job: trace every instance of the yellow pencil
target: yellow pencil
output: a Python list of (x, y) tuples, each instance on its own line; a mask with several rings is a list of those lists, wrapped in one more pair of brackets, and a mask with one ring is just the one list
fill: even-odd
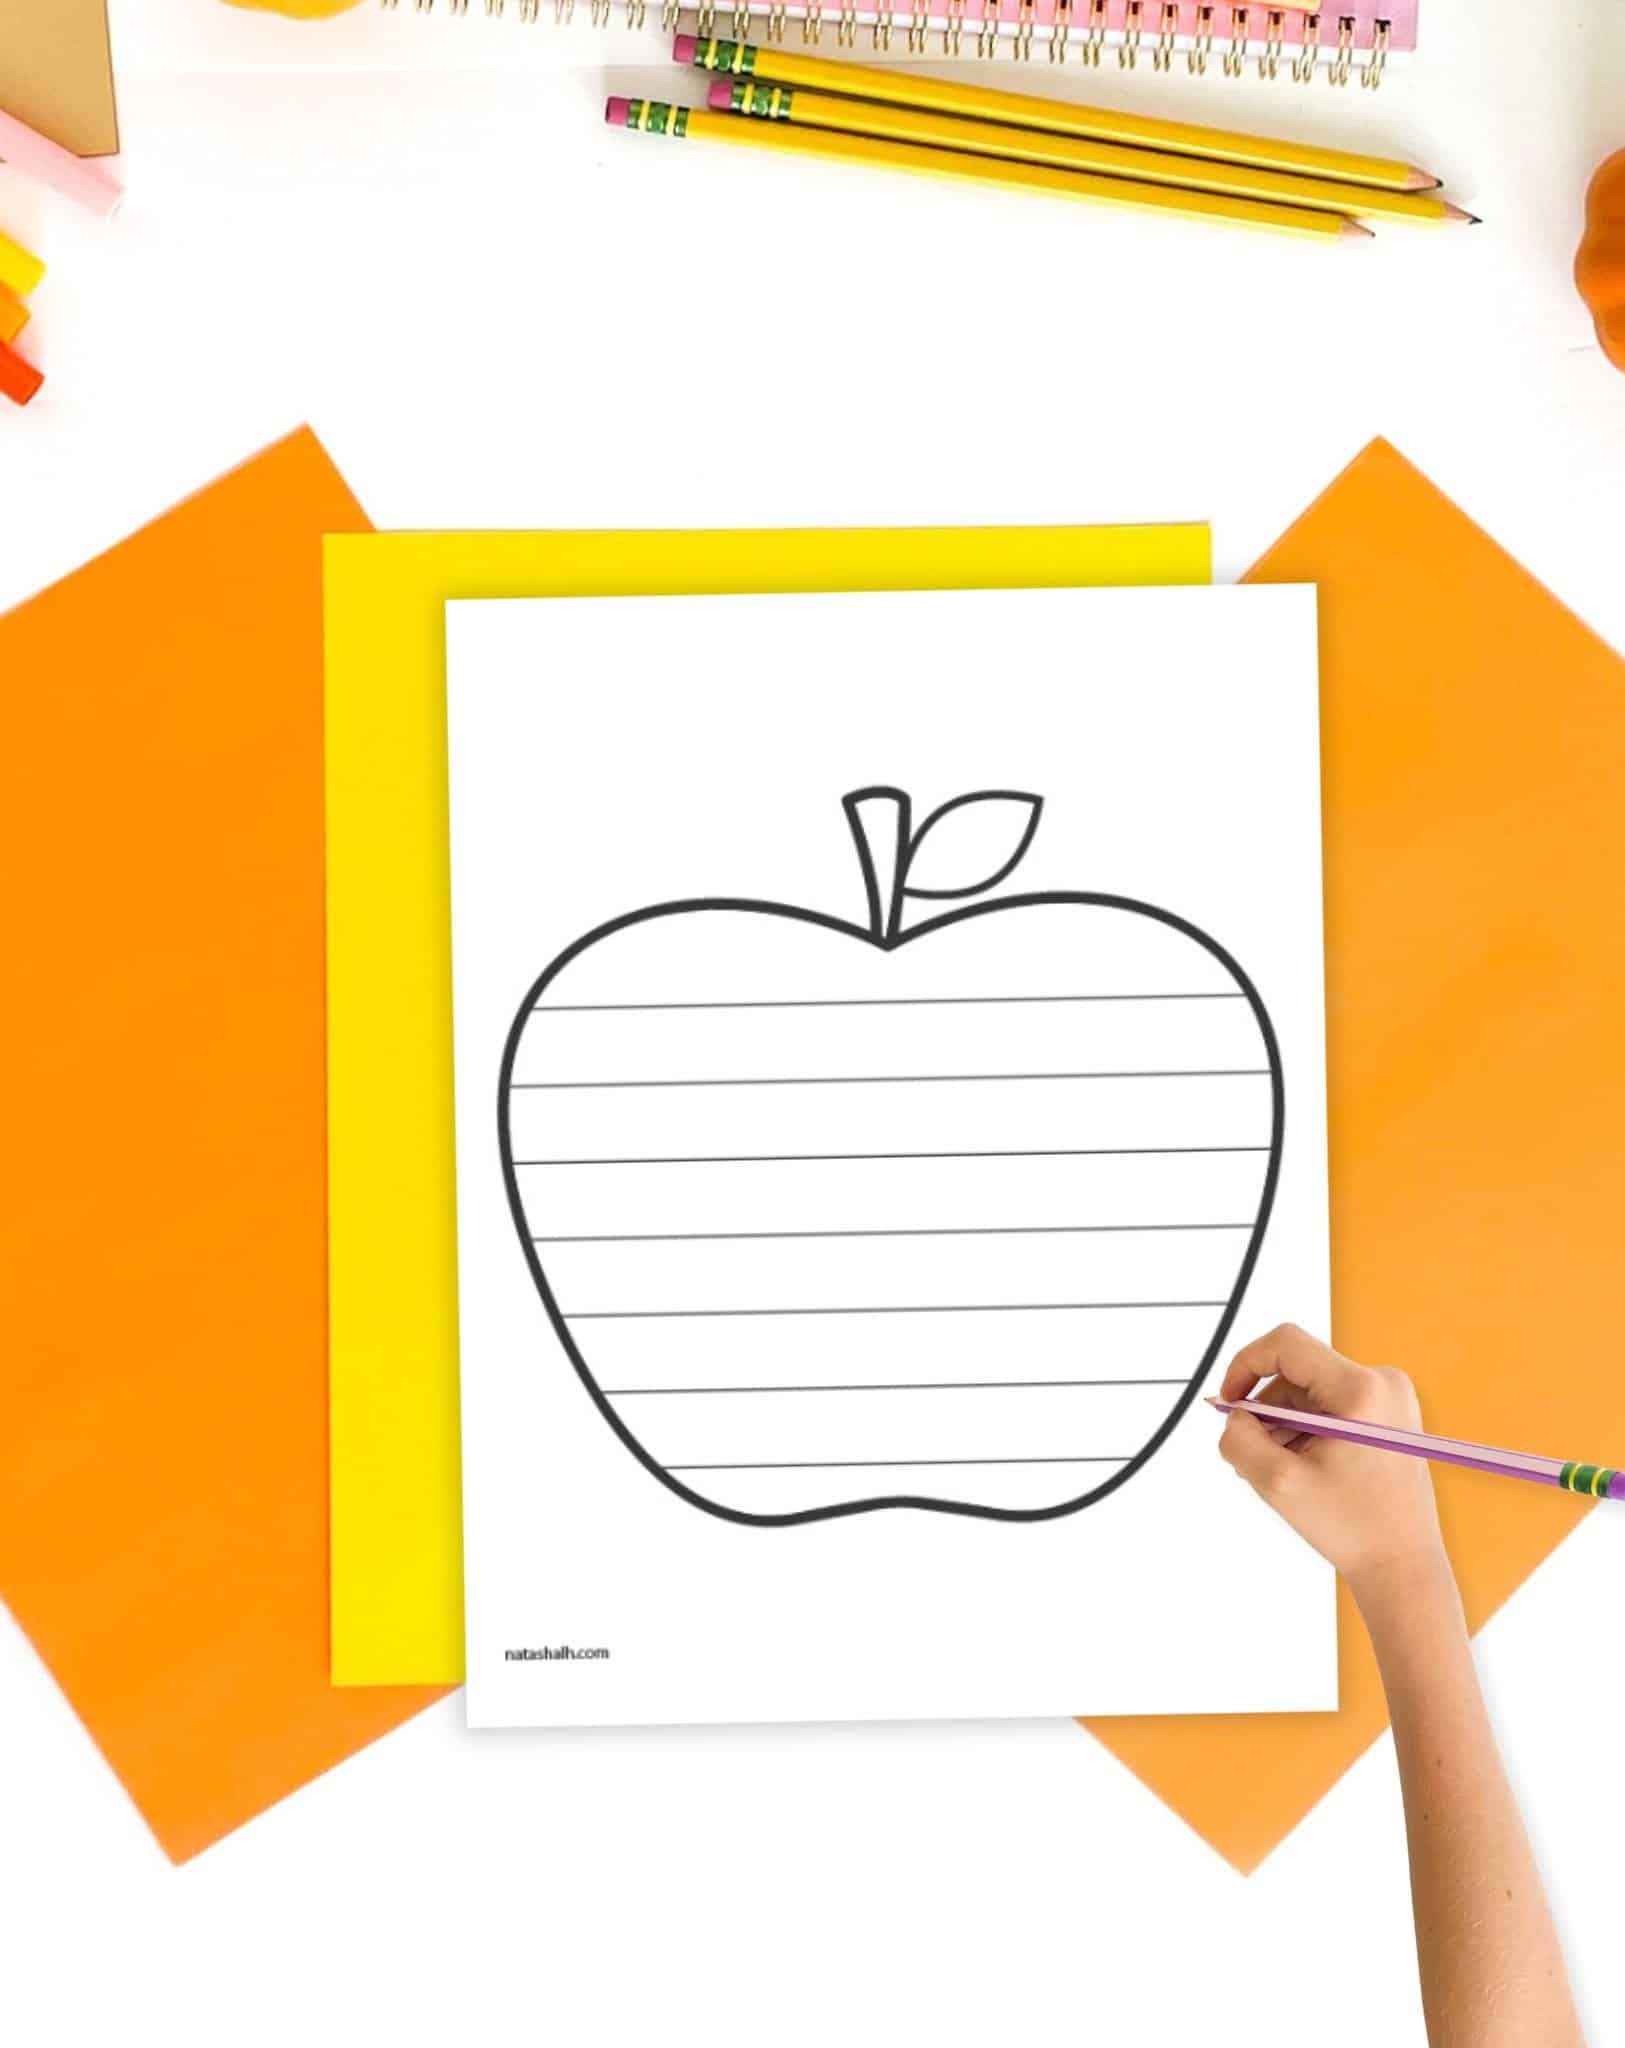
[(1426, 171), (1401, 162), (1170, 121), (1134, 113), (1075, 105), (1069, 102), (812, 57), (775, 46), (770, 51), (723, 39), (680, 34), (675, 38), (674, 57), (682, 64), (882, 103), (1208, 159), (1399, 191), (1433, 191), (1441, 182)]
[(1476, 217), (1430, 193), (1392, 191), (1141, 149), (920, 110), (849, 99), (740, 77), (718, 76), (710, 81), (710, 108), (815, 128), (1066, 169), (1364, 217), (1410, 221), (1426, 225), (1473, 222)]
[(762, 121), (616, 96), (606, 103), (608, 123), (675, 138), (694, 136), (745, 147), (953, 178), (1189, 218), (1215, 220), (1319, 239), (1368, 238), (1372, 230), (1337, 214), (1116, 177), (1106, 177), (940, 148), (927, 148), (871, 137)]

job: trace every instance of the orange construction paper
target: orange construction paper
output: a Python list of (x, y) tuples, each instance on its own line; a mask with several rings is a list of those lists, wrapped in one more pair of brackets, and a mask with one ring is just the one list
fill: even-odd
[(369, 526), (314, 436), (300, 431), (0, 622), (7, 733), (0, 755), (0, 869), (8, 877), (0, 979), (0, 1064), (5, 1086), (4, 1256), (0, 1277), (0, 1592), (171, 1859), (184, 1860), (440, 1696), (427, 1689), (336, 1692), (329, 1684), (328, 1619), (323, 877), (322, 534)]
[[(1334, 1341), (1359, 1360), (1402, 1365), (1417, 1379), (1430, 1428), (1527, 1450), (1597, 1460), (1625, 1442), (1625, 1381), (1617, 1362), (1619, 1241), (1625, 1193), (1625, 664), (1387, 444), (1375, 441), (1250, 572), (1247, 581), (1319, 584)], [(1339, 1588), (1340, 1708), (1334, 1715), (1091, 1720), (1083, 1724), (1240, 1870), (1250, 1870), (1295, 1826), (1387, 1725), (1373, 1654), (1345, 1588)], [(1441, 1515), (1473, 1628), (1493, 1614), (1588, 1511), (1569, 1496), (1451, 1468), (1435, 1469)]]

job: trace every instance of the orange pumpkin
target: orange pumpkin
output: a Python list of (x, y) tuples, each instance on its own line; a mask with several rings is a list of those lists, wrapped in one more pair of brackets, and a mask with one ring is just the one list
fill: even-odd
[(1574, 278), (1581, 296), (1593, 316), (1600, 345), (1609, 362), (1625, 372), (1625, 149), (1606, 160), (1596, 173), (1588, 190), (1585, 231), (1575, 262)]
[(360, 4), (360, 0), (228, 0), (228, 4), (279, 13), (293, 18), (310, 19), (330, 17)]

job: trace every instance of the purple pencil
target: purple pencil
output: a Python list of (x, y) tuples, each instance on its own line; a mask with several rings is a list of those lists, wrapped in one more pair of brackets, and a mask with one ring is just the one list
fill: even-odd
[(1601, 1465), (1519, 1453), (1467, 1441), (1314, 1413), (1307, 1413), (1250, 1400), (1235, 1403), (1209, 1396), (1209, 1405), (1221, 1412), (1241, 1411), (1300, 1433), (1363, 1444), (1437, 1462), (1528, 1480), (1594, 1498), (1625, 1499), (1625, 1470)]

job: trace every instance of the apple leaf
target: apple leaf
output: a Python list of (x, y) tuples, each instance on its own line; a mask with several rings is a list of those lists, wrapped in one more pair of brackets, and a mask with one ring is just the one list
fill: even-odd
[(1026, 792), (1000, 790), (967, 794), (946, 802), (923, 821), (909, 846), (903, 893), (909, 897), (949, 899), (981, 894), (1005, 880), (1023, 858), (1037, 828), (1043, 798)]

